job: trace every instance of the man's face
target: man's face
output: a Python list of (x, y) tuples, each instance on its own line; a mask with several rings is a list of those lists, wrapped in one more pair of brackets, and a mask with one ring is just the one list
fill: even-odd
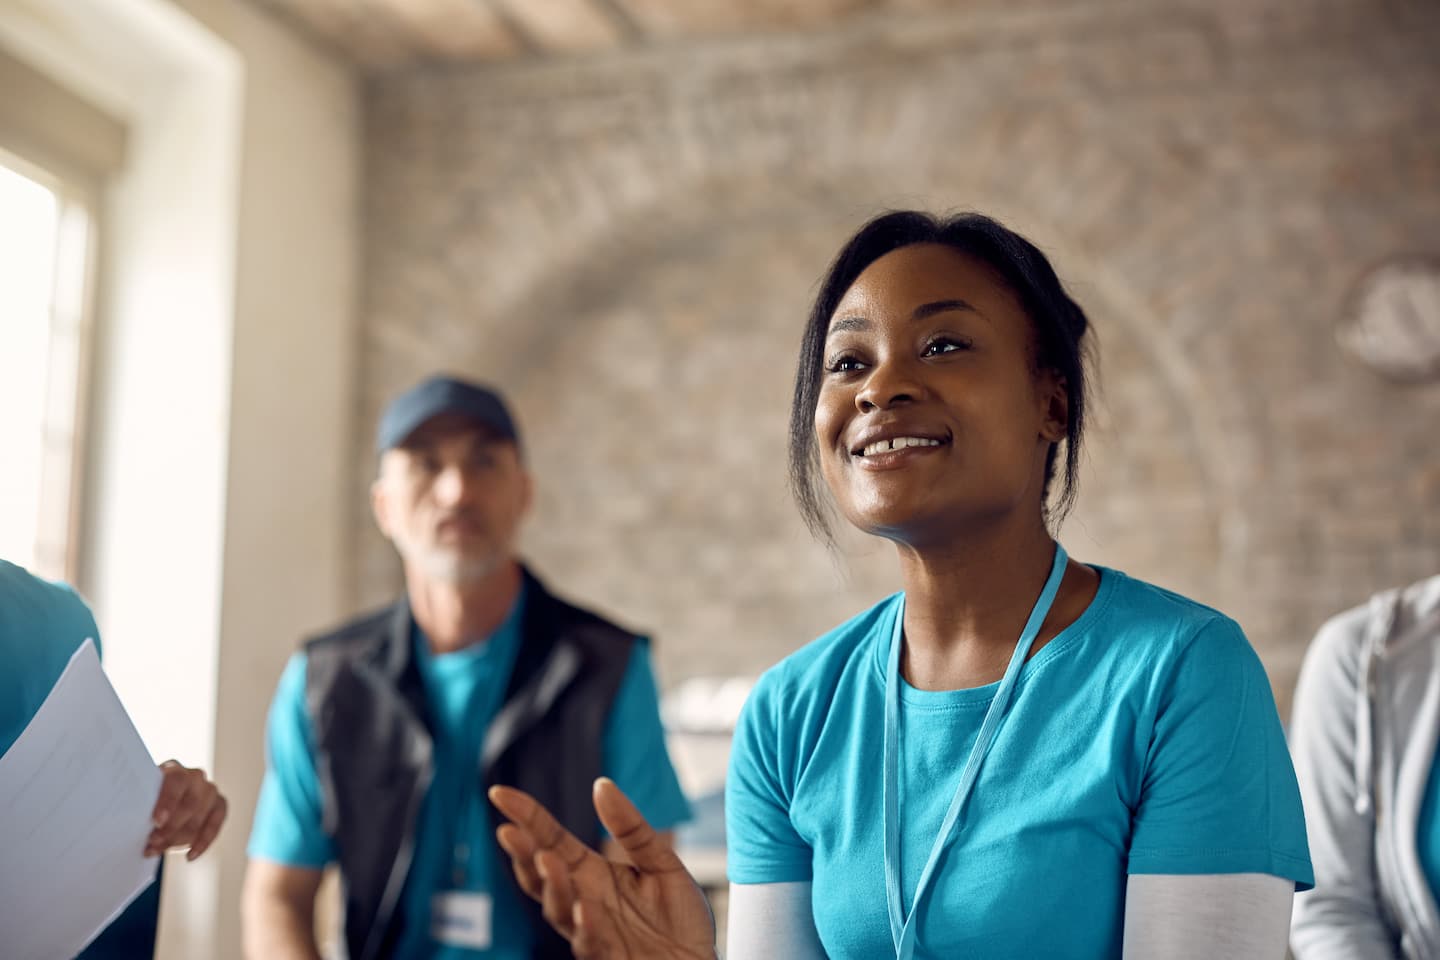
[(532, 483), (513, 441), (495, 436), (488, 428), (462, 416), (446, 414), (428, 420), (400, 445), (382, 454), (379, 475), (372, 488), (372, 504), (378, 527), (390, 539), (410, 570), (438, 582), (465, 583), (484, 578), (513, 556), (520, 524), (531, 503)]

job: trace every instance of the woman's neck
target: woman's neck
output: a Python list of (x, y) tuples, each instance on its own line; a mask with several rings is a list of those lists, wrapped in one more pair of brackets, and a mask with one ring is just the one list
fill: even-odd
[[(1055, 542), (1039, 518), (1021, 529), (998, 529), (923, 549), (901, 546), (899, 552), (906, 599), (901, 674), (916, 688), (936, 690), (974, 687), (997, 681), (1003, 674), (1031, 612), (1053, 568)], [(1093, 597), (1098, 586), (1098, 574), (1073, 560), (1068, 566), (1059, 592), (1031, 650), (1031, 656), (1080, 615)]]

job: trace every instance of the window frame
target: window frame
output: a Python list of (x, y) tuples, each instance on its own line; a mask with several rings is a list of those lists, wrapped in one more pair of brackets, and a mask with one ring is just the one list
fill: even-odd
[(128, 131), (122, 122), (0, 48), (0, 86), (8, 90), (0, 100), (0, 164), (54, 192), (58, 204), (45, 377), (37, 534), (31, 549), (35, 573), (76, 583), (83, 568), (86, 481), (91, 453), (99, 290), (102, 267), (105, 185), (123, 166)]

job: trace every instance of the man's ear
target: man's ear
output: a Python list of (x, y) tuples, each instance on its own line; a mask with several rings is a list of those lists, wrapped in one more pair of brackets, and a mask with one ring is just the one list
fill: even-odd
[(370, 496), (372, 511), (377, 527), (388, 539), (391, 535), (388, 510), (389, 506), (385, 491), (381, 480), (378, 478), (371, 483)]
[(521, 496), (521, 516), (527, 516), (530, 512), (534, 503), (535, 489), (533, 476), (529, 470), (522, 467), (521, 478), (522, 485)]

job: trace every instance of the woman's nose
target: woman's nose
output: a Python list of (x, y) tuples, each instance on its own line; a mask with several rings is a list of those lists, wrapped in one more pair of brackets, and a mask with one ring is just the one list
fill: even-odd
[(915, 401), (923, 392), (924, 388), (915, 374), (907, 365), (897, 361), (885, 361), (874, 366), (856, 396), (856, 405), (861, 412), (869, 412)]

